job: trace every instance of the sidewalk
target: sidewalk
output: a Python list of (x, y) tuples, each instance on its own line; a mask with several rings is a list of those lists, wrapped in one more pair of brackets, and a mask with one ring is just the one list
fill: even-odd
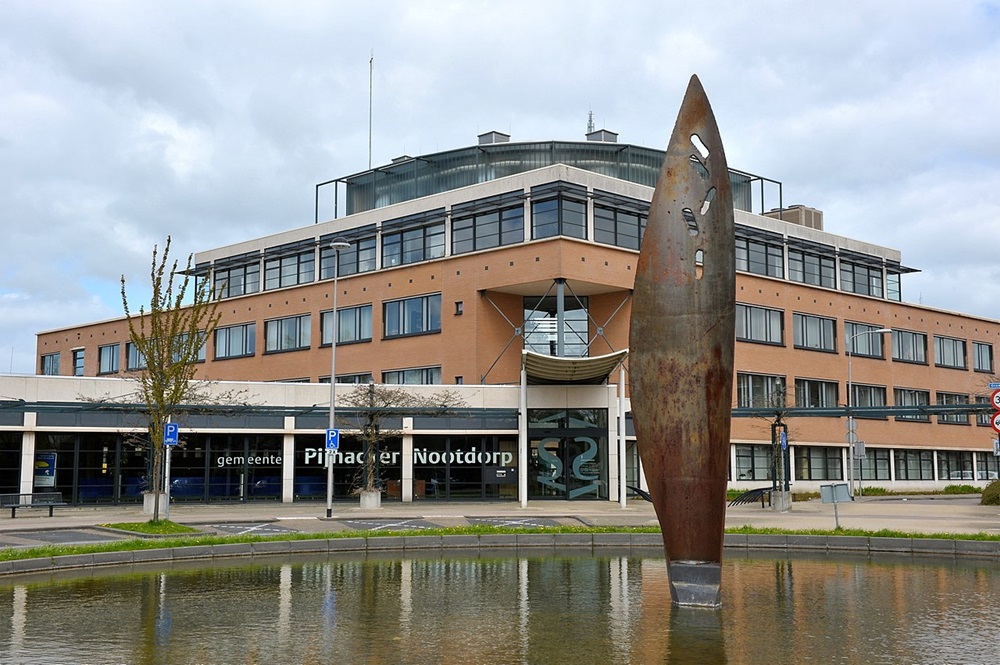
[[(582, 501), (536, 501), (522, 509), (516, 502), (385, 502), (378, 511), (362, 510), (354, 503), (334, 503), (332, 519), (325, 519), (325, 502), (284, 504), (275, 502), (196, 504), (172, 504), (170, 511), (171, 521), (194, 526), (227, 523), (277, 523), (289, 531), (318, 532), (358, 528), (350, 522), (357, 520), (422, 520), (438, 526), (463, 526), (478, 518), (504, 518), (508, 520), (547, 520), (562, 524), (582, 524), (596, 526), (654, 526), (658, 523), (651, 503), (639, 500), (630, 501), (624, 509), (618, 503)], [(980, 506), (978, 497), (933, 496), (929, 497), (865, 497), (838, 506), (840, 527), (875, 531), (883, 529), (922, 533), (982, 533), (1000, 534), (1000, 506)], [(54, 517), (48, 518), (46, 510), (21, 509), (14, 520), (5, 510), (0, 516), (0, 533), (62, 529), (82, 529), (108, 523), (146, 521), (140, 506), (56, 507)], [(832, 530), (835, 526), (834, 506), (815, 500), (793, 504), (791, 510), (783, 513), (756, 504), (733, 507), (727, 510), (726, 527), (747, 525), (795, 530), (815, 529)]]

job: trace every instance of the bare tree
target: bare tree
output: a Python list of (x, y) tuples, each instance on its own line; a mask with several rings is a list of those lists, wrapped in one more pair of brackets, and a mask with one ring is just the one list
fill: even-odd
[(171, 265), (169, 258), (171, 239), (168, 235), (161, 256), (154, 245), (150, 272), (151, 292), (149, 307), (141, 306), (138, 315), (133, 315), (127, 299), (125, 276), (121, 276), (121, 295), (129, 332), (129, 339), (141, 369), (136, 370), (132, 376), (138, 387), (138, 392), (147, 409), (149, 443), (153, 462), (150, 489), (154, 495), (153, 521), (159, 519), (160, 496), (163, 491), (164, 427), (180, 404), (201, 402), (198, 385), (193, 381), (200, 353), (219, 321), (218, 301), (213, 300), (209, 280), (196, 282), (191, 292), (190, 303), (184, 304), (191, 282), (193, 255), (189, 255), (183, 271), (175, 259)]
[(456, 391), (442, 390), (429, 395), (423, 395), (401, 386), (370, 383), (357, 386), (347, 395), (339, 399), (339, 403), (351, 408), (358, 414), (354, 425), (357, 429), (363, 444), (363, 460), (355, 490), (359, 492), (372, 491), (381, 491), (382, 487), (379, 465), (380, 448), (385, 441), (402, 435), (399, 429), (385, 426), (386, 419), (416, 416), (441, 416), (466, 405)]

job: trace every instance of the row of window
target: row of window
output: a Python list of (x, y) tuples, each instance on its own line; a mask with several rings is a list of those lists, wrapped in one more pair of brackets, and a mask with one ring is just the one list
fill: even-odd
[[(736, 304), (736, 338), (742, 341), (784, 345), (784, 314), (783, 310), (740, 304)], [(801, 313), (792, 313), (794, 348), (833, 352), (837, 352), (836, 319)], [(874, 325), (845, 321), (843, 334), (847, 355), (875, 358), (885, 358), (883, 328)], [(928, 334), (919, 332), (893, 329), (891, 333), (891, 356), (893, 360), (926, 364), (928, 351)], [(968, 369), (967, 340), (933, 334), (933, 359), (935, 366), (959, 369)], [(972, 341), (972, 370), (982, 372), (992, 372), (994, 359), (992, 343)]]
[[(737, 373), (737, 406), (745, 408), (764, 408), (785, 406), (788, 402), (784, 376), (749, 373)], [(833, 408), (840, 404), (838, 382), (818, 379), (795, 378), (794, 403), (796, 407), (821, 408)], [(886, 386), (852, 383), (849, 404), (859, 407), (883, 407), (887, 405), (887, 390)], [(929, 390), (893, 387), (894, 405), (898, 407), (918, 407), (931, 405), (931, 394)], [(961, 405), (970, 403), (969, 394), (936, 391), (936, 405)], [(943, 414), (937, 416), (939, 423), (969, 424), (968, 414)], [(930, 422), (930, 416), (921, 412), (895, 416), (896, 420)], [(977, 424), (990, 427), (990, 414), (977, 414)], [(988, 396), (976, 396), (975, 403), (988, 403)]]
[[(596, 190), (590, 194), (585, 188), (560, 181), (532, 188), (530, 196), (530, 236), (533, 240), (559, 236), (587, 239), (587, 200), (593, 197), (593, 241), (638, 251), (647, 223), (649, 203)], [(479, 201), (472, 201), (454, 206), (451, 215), (451, 255), (455, 255), (525, 242), (525, 208), (523, 192), (512, 192)], [(316, 251), (310, 243), (298, 243), (269, 250), (263, 261), (264, 281), (261, 285), (261, 263), (248, 256), (246, 264), (215, 267), (212, 280), (217, 296), (225, 298), (285, 287), (314, 282), (316, 275)], [(446, 221), (444, 209), (384, 223), (381, 235), (381, 267), (395, 267), (444, 257), (446, 253)], [(736, 241), (736, 269), (750, 273), (785, 278), (786, 241), (781, 235), (738, 225)], [(884, 268), (880, 259), (842, 252), (839, 264), (840, 290), (900, 301), (899, 272)], [(339, 251), (319, 245), (319, 279), (332, 279), (335, 265), (339, 277), (377, 270), (378, 234), (373, 224), (369, 229), (351, 231), (350, 247)], [(838, 288), (836, 251), (834, 247), (797, 242), (787, 248), (788, 280), (834, 289)]]
[[(869, 448), (860, 463), (860, 477), (862, 481), (911, 481), (990, 480), (1000, 478), (1000, 459), (987, 452), (921, 450), (917, 449), (879, 449)], [(819, 446), (793, 446), (793, 480), (844, 480), (845, 449)], [(735, 481), (772, 480), (771, 446), (735, 444)]]

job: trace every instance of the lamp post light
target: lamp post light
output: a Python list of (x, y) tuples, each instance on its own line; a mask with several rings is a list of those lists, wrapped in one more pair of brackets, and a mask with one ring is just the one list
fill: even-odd
[[(336, 352), (339, 324), (337, 309), (339, 259), (339, 252), (350, 247), (350, 244), (342, 239), (334, 239), (329, 246), (334, 252), (333, 273), (331, 331), (331, 364), (330, 387), (329, 429), (335, 429)], [(327, 447), (326, 454), (327, 484), (326, 489), (326, 518), (332, 518), (333, 482), (333, 458), (332, 451)]]
[[(854, 465), (857, 440), (855, 419), (852, 413), (853, 384), (852, 377), (852, 349), (855, 341), (858, 337), (869, 335), (891, 333), (891, 328), (881, 328), (870, 330), (862, 331), (847, 338), (846, 347), (848, 362), (847, 397), (846, 401), (847, 409), (847, 440), (849, 444), (848, 449), (848, 481), (851, 498), (854, 496)], [(858, 470), (858, 479), (860, 484), (861, 466), (859, 461)]]

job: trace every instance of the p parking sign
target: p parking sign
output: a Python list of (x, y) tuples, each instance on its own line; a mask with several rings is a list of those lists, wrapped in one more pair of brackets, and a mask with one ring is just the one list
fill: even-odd
[(340, 433), (338, 429), (326, 429), (326, 450), (335, 450), (339, 449), (339, 437)]
[(164, 423), (164, 435), (163, 444), (166, 446), (176, 446), (179, 442), (179, 425), (176, 423)]

